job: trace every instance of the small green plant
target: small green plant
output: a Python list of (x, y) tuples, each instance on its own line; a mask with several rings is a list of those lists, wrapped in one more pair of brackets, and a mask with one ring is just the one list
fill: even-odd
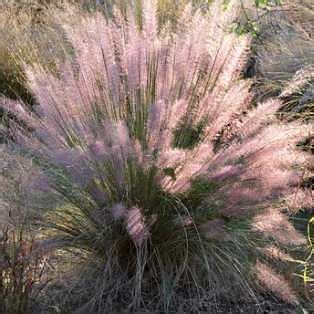
[(280, 5), (282, 1), (280, 0), (254, 0), (254, 3), (257, 8), (262, 8), (269, 9), (271, 6), (276, 5)]
[[(244, 21), (238, 21), (233, 24), (232, 31), (239, 35), (243, 35), (248, 33), (252, 33), (253, 38), (258, 38), (261, 34), (261, 28), (260, 21), (267, 15), (271, 13), (276, 7), (281, 5), (281, 0), (254, 0), (254, 5), (256, 9), (256, 16), (252, 18), (248, 12), (244, 4), (246, 1), (240, 0), (242, 10), (244, 17)], [(228, 5), (227, 1), (224, 5), (226, 9)]]

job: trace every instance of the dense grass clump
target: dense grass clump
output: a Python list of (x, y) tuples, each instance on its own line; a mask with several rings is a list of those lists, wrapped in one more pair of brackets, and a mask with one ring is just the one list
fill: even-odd
[[(253, 79), (244, 79), (243, 75), (250, 53), (251, 35), (231, 33), (229, 25), (240, 15), (241, 6), (237, 0), (229, 1), (227, 8), (222, 0), (214, 0), (207, 15), (188, 4), (172, 28), (166, 21), (162, 28), (156, 16), (157, 1), (143, 1), (140, 25), (136, 11), (126, 6), (123, 11), (113, 7), (111, 20), (98, 12), (80, 12), (67, 21), (59, 17), (66, 38), (73, 50), (61, 59), (54, 60), (56, 71), (51, 71), (40, 63), (24, 64), (27, 86), (37, 104), (30, 109), (21, 99), (0, 98), (0, 105), (28, 127), (12, 120), (9, 131), (12, 152), (30, 158), (39, 171), (27, 183), (30, 195), (41, 195), (51, 199), (33, 220), (43, 239), (41, 245), (53, 256), (57, 272), (66, 274), (61, 279), (56, 277), (49, 287), (47, 307), (57, 306), (65, 312), (76, 311), (99, 313), (122, 310), (176, 311), (198, 309), (203, 300), (220, 305), (224, 295), (228, 294), (231, 300), (256, 299), (263, 287), (274, 292), (279, 298), (294, 305), (300, 304), (297, 295), (283, 277), (276, 274), (267, 255), (267, 245), (287, 246), (304, 245), (307, 241), (291, 224), (286, 213), (311, 206), (311, 196), (306, 189), (300, 189), (309, 156), (295, 145), (313, 131), (313, 125), (296, 120), (287, 125), (274, 116), (284, 103), (282, 97), (272, 98), (253, 107)], [(283, 94), (296, 89), (292, 82), (283, 86)], [(75, 268), (65, 261), (70, 257)], [(267, 281), (271, 275), (272, 285)], [(206, 310), (213, 310), (209, 304)]]

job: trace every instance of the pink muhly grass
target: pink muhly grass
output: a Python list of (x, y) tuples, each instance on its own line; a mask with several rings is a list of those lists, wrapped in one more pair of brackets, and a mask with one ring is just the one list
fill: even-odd
[(133, 208), (127, 210), (125, 219), (126, 221), (126, 228), (129, 234), (135, 243), (139, 246), (141, 246), (144, 241), (149, 237), (149, 233), (148, 232), (147, 227), (145, 224), (144, 218), (142, 214), (140, 209), (135, 207), (131, 207)]
[[(91, 217), (87, 232), (78, 224), (71, 208), (63, 212), (65, 223), (58, 226), (66, 233), (82, 233), (88, 240), (91, 234), (99, 235), (112, 220), (121, 227), (109, 231), (115, 234), (124, 229), (137, 248), (157, 239), (161, 242), (154, 255), (167, 246), (160, 239), (164, 234), (158, 230), (158, 223), (168, 226), (163, 219), (173, 222), (174, 228), (167, 229), (166, 236), (177, 244), (176, 234), (199, 227), (193, 239), (204, 236), (213, 241), (231, 241), (226, 223), (229, 218), (253, 218), (253, 229), (284, 244), (303, 244), (304, 240), (280, 210), (288, 205), (299, 208), (302, 202), (286, 202), (302, 182), (302, 168), (308, 160), (296, 147), (297, 142), (313, 132), (313, 126), (299, 122), (284, 124), (277, 121), (274, 115), (284, 102), (279, 98), (270, 99), (252, 108), (252, 80), (241, 78), (250, 53), (251, 39), (249, 35), (239, 36), (227, 30), (238, 14), (239, 6), (238, 1), (231, 1), (226, 11), (221, 12), (222, 0), (214, 1), (210, 19), (198, 12), (193, 14), (188, 6), (184, 12), (175, 33), (159, 32), (155, 16), (155, 1), (145, 1), (142, 32), (138, 28), (133, 14), (129, 12), (127, 21), (116, 12), (114, 20), (107, 21), (100, 13), (86, 14), (63, 26), (75, 51), (75, 59), (60, 65), (60, 74), (57, 78), (38, 65), (25, 66), (29, 86), (39, 105), (31, 113), (20, 104), (9, 105), (7, 100), (0, 98), (0, 105), (7, 107), (32, 126), (33, 132), (27, 137), (17, 126), (14, 133), (17, 144), (29, 151), (48, 167), (44, 170), (54, 182), (52, 186), (67, 200), (75, 204), (79, 215)], [(191, 223), (183, 223), (178, 231), (177, 215), (187, 217), (177, 209), (193, 187), (194, 179), (201, 179), (215, 186), (202, 197), (202, 203), (195, 208), (185, 204), (180, 208), (192, 212), (205, 204), (209, 210), (215, 209), (214, 218), (191, 217)], [(198, 140), (189, 147), (174, 145), (174, 134), (183, 125), (199, 125)], [(111, 246), (112, 251), (121, 247), (130, 253), (118, 240)], [(101, 251), (106, 244), (97, 241), (94, 246)], [(269, 270), (259, 265), (259, 272), (262, 277)], [(165, 205), (161, 203), (166, 194), (170, 201)], [(67, 175), (58, 172), (61, 167)], [(168, 211), (158, 209), (163, 205)], [(97, 217), (102, 217), (103, 221), (97, 221)], [(53, 172), (56, 168), (56, 180)]]
[(265, 286), (267, 290), (275, 293), (280, 299), (284, 300), (289, 303), (294, 304), (298, 304), (299, 302), (297, 297), (289, 283), (285, 280), (285, 278), (270, 267), (265, 264), (258, 262), (256, 266), (257, 272), (257, 276), (261, 284)]

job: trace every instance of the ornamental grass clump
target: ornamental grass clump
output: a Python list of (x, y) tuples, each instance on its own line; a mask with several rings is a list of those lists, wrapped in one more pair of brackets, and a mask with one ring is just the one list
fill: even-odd
[[(30, 190), (52, 194), (55, 200), (44, 214), (40, 222), (52, 248), (72, 251), (80, 267), (60, 301), (84, 311), (96, 313), (106, 310), (145, 309), (168, 311), (197, 307), (194, 302), (208, 298), (213, 305), (225, 293), (231, 298), (255, 298), (258, 286), (253, 278), (273, 270), (263, 262), (263, 256), (256, 247), (271, 242), (281, 245), (305, 244), (305, 239), (293, 227), (282, 209), (296, 210), (302, 206), (310, 206), (312, 200), (305, 190), (299, 188), (308, 158), (295, 144), (313, 131), (313, 126), (296, 121), (287, 125), (277, 120), (274, 115), (283, 103), (278, 97), (253, 106), (252, 80), (242, 78), (249, 57), (251, 40), (250, 34), (240, 36), (230, 31), (229, 25), (238, 17), (241, 8), (236, 0), (222, 10), (223, 1), (214, 1), (207, 17), (187, 6), (177, 22), (175, 32), (169, 32), (166, 26), (159, 30), (155, 1), (145, 1), (143, 8), (143, 25), (139, 28), (130, 8), (126, 18), (116, 9), (113, 20), (107, 20), (99, 13), (77, 15), (63, 27), (76, 55), (59, 64), (59, 76), (53, 75), (39, 64), (25, 67), (29, 87), (38, 104), (31, 110), (21, 102), (0, 98), (1, 105), (26, 123), (28, 130), (19, 123), (9, 130), (15, 149), (31, 158), (42, 170), (28, 185)], [(289, 286), (279, 297), (296, 305), (299, 301)]]

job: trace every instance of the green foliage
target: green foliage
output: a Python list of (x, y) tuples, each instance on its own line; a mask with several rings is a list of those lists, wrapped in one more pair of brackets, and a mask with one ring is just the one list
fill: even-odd
[(1, 94), (13, 99), (22, 99), (26, 103), (33, 104), (34, 102), (33, 98), (26, 86), (23, 72), (21, 68), (17, 63), (17, 61), (12, 60), (12, 57), (9, 52), (2, 52), (2, 56), (0, 56), (0, 90)]
[(245, 34), (250, 33), (254, 36), (252, 37), (258, 37), (260, 30), (258, 26), (258, 23), (255, 21), (248, 19), (245, 24), (241, 23), (234, 23), (233, 26), (232, 30), (238, 35), (240, 36)]
[(200, 178), (196, 178), (191, 181), (191, 186), (188, 192), (182, 196), (183, 202), (186, 206), (188, 208), (194, 213), (200, 213), (202, 217), (208, 219), (217, 218), (218, 216), (214, 217), (213, 215), (216, 211), (214, 210), (215, 206), (210, 207), (207, 202), (204, 202), (211, 194), (217, 191), (218, 187), (214, 182), (209, 182), (208, 180)]
[(268, 8), (272, 6), (273, 5), (279, 5), (281, 4), (281, 0), (254, 0), (254, 3), (257, 8)]
[(193, 125), (192, 122), (188, 121), (188, 119), (184, 118), (173, 132), (173, 135), (172, 146), (176, 148), (188, 149), (192, 149), (199, 143), (201, 139), (203, 134), (203, 130), (205, 126), (205, 122), (203, 121), (198, 122), (196, 125)]
[[(236, 34), (241, 35), (248, 33), (251, 33), (254, 38), (258, 38), (261, 34), (260, 23), (260, 19), (265, 15), (269, 14), (274, 7), (281, 5), (281, 0), (254, 0), (254, 5), (256, 9), (257, 13), (257, 17), (251, 17), (247, 10), (244, 6), (243, 0), (239, 0), (241, 1), (243, 13), (245, 18), (244, 22), (242, 21), (238, 21), (234, 23), (232, 29)], [(229, 6), (227, 1), (224, 5), (225, 10)]]
[(171, 177), (172, 180), (176, 180), (175, 169), (170, 167), (165, 168), (163, 169), (163, 173), (167, 176)]

